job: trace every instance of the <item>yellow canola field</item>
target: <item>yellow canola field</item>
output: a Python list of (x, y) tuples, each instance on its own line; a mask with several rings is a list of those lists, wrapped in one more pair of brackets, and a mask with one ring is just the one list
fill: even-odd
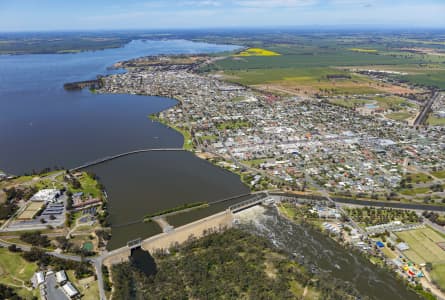
[(246, 57), (251, 56), (279, 56), (280, 54), (276, 52), (260, 48), (250, 48), (248, 49), (243, 51), (235, 55), (236, 56)]
[(376, 53), (379, 51), (374, 49), (370, 49), (354, 48), (350, 48), (352, 49), (348, 49), (351, 51), (363, 53)]

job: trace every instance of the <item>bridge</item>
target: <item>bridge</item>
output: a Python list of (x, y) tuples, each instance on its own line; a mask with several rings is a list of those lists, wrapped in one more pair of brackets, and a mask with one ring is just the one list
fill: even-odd
[(89, 162), (86, 163), (71, 169), (69, 170), (72, 172), (78, 171), (85, 168), (103, 163), (109, 161), (123, 157), (133, 155), (140, 153), (153, 152), (178, 152), (185, 151), (184, 149), (180, 148), (152, 148), (148, 149), (142, 149), (121, 153), (116, 155), (108, 156)]
[(268, 199), (264, 197), (265, 195), (258, 194), (253, 198), (233, 205), (229, 207), (229, 210), (233, 213), (235, 213), (254, 206), (261, 204), (266, 203)]
[(138, 248), (140, 248), (142, 243), (142, 242), (141, 238), (139, 238), (128, 242), (126, 246), (132, 250)]

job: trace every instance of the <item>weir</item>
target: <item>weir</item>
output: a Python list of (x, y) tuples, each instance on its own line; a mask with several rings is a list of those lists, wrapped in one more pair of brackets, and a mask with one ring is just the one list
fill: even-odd
[(190, 237), (199, 238), (203, 236), (210, 231), (220, 231), (233, 226), (233, 216), (231, 210), (227, 210), (222, 212), (179, 227), (175, 228), (170, 231), (153, 236), (144, 240), (138, 239), (129, 242), (126, 246), (109, 252), (101, 256), (104, 265), (111, 266), (123, 262), (128, 261), (131, 254), (132, 249), (138, 248), (153, 253), (158, 250), (167, 249), (176, 244), (181, 244), (187, 241)]

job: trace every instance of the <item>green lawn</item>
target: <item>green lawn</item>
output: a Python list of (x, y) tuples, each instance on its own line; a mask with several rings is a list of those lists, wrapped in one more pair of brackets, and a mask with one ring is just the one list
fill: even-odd
[(439, 170), (441, 171), (432, 172), (431, 174), (436, 177), (441, 179), (445, 179), (445, 170)]
[(8, 250), (4, 248), (0, 248), (0, 283), (16, 288), (18, 293), (23, 297), (27, 299), (31, 299), (36, 293), (33, 291), (28, 290), (24, 288), (18, 288), (24, 284), (26, 285), (30, 280), (34, 273), (38, 270), (38, 266), (34, 263), (30, 263), (25, 260), (21, 257), (19, 253), (13, 253)]
[(422, 173), (407, 173), (404, 178), (408, 181), (406, 182), (419, 183), (427, 183), (433, 181), (433, 177), (432, 179), (429, 175)]
[(409, 102), (405, 99), (400, 97), (394, 96), (391, 96), (387, 97), (375, 97), (374, 100), (378, 102), (379, 107), (383, 108), (384, 109), (400, 110), (404, 109), (408, 107), (413, 107), (414, 105)]
[(149, 115), (149, 118), (153, 121), (155, 121), (165, 125), (178, 132), (182, 134), (184, 139), (183, 145), (183, 149), (187, 150), (188, 151), (192, 151), (193, 149), (193, 142), (191, 134), (189, 129), (187, 128), (179, 127), (169, 123), (166, 120), (162, 119), (156, 115)]
[(408, 189), (410, 188), (400, 190), (399, 193), (403, 195), (410, 196), (414, 196), (420, 194), (425, 194), (431, 191), (429, 188), (425, 187), (426, 188), (414, 188)]
[(81, 177), (79, 178), (78, 179), (81, 185), (81, 188), (76, 189), (71, 186), (68, 188), (72, 193), (83, 192), (85, 196), (90, 195), (94, 198), (101, 198), (102, 196), (102, 192), (99, 187), (98, 183), (95, 179), (91, 177), (85, 172), (83, 172)]
[(433, 265), (433, 269), (430, 273), (433, 281), (438, 285), (439, 285), (441, 289), (445, 289), (445, 264), (443, 263), (441, 264), (437, 264)]
[(408, 112), (397, 112), (395, 113), (387, 114), (386, 117), (391, 119), (394, 120), (399, 121), (403, 121), (412, 117), (414, 115)]
[(430, 116), (427, 121), (428, 124), (432, 126), (445, 126), (445, 118), (440, 118), (432, 116)]
[(437, 243), (441, 242), (445, 242), (445, 238), (438, 233), (432, 229), (427, 227), (419, 229), (399, 232), (395, 234), (409, 245), (410, 249), (404, 252), (405, 255), (416, 264), (420, 264), (429, 262), (433, 263), (441, 262), (445, 261), (445, 251), (440, 248)]
[(372, 103), (372, 101), (371, 100), (359, 99), (331, 99), (330, 102), (336, 105), (337, 105), (349, 108), (360, 107), (368, 103)]

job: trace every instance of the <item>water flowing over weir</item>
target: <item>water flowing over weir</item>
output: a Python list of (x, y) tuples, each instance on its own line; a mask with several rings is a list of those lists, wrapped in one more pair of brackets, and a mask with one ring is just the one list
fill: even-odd
[(239, 227), (250, 232), (267, 238), (277, 247), (287, 252), (294, 257), (309, 270), (322, 273), (329, 273), (333, 277), (352, 283), (362, 296), (366, 296), (372, 299), (422, 299), (414, 293), (407, 290), (404, 284), (387, 271), (373, 265), (364, 258), (350, 250), (346, 250), (332, 240), (316, 230), (306, 225), (296, 224), (281, 216), (275, 208), (254, 207), (237, 215)]

